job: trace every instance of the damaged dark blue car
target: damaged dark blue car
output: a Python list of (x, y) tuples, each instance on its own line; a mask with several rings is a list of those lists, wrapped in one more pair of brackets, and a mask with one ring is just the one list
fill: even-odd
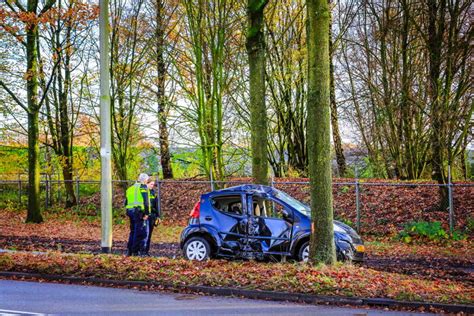
[[(285, 193), (272, 187), (260, 185), (241, 185), (203, 194), (192, 210), (188, 226), (182, 232), (180, 246), (186, 259), (200, 261), (215, 257), (220, 257), (250, 259), (264, 259), (269, 257), (292, 258), (301, 261), (307, 261), (309, 256), (309, 240), (311, 231), (310, 210), (308, 206)], [(334, 236), (338, 261), (362, 261), (364, 254), (364, 244), (358, 234), (350, 227), (338, 221), (334, 221)]]

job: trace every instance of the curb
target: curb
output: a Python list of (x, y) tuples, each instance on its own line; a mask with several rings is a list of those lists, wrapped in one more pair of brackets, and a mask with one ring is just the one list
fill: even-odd
[(234, 288), (203, 286), (176, 285), (157, 282), (137, 281), (112, 280), (104, 279), (75, 277), (44, 274), (0, 271), (0, 276), (7, 277), (13, 277), (29, 279), (34, 279), (36, 278), (53, 281), (67, 281), (71, 283), (90, 283), (98, 285), (115, 285), (131, 287), (140, 287), (155, 286), (167, 290), (184, 290), (196, 293), (202, 293), (223, 296), (231, 296), (274, 301), (283, 301), (299, 303), (316, 304), (343, 305), (384, 307), (417, 309), (422, 308), (426, 310), (437, 309), (452, 313), (459, 313), (474, 314), (474, 305), (462, 305), (424, 302), (414, 302), (404, 301), (382, 298), (362, 298), (314, 295), (308, 294), (283, 292), (251, 290)]

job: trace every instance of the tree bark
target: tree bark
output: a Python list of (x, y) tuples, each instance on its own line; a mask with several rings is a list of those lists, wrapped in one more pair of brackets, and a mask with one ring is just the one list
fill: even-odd
[[(38, 89), (38, 44), (37, 40), (38, 34), (38, 25), (33, 22), (28, 24), (27, 29), (27, 41), (26, 45), (27, 65), (27, 81), (28, 117), (28, 172), (29, 176), (28, 197), (28, 209), (26, 222), (41, 223), (43, 220), (40, 208), (40, 177), (39, 154), (39, 138), (38, 118), (39, 112)], [(37, 2), (33, 0), (28, 0), (28, 11), (36, 13), (37, 6)]]
[[(26, 222), (39, 223), (43, 222), (43, 218), (41, 214), (40, 205), (40, 176), (39, 153), (39, 142), (38, 138), (39, 134), (38, 123), (38, 112), (31, 111), (34, 113), (28, 113), (28, 184), (28, 209)], [(28, 94), (32, 93), (35, 88), (28, 83)], [(29, 102), (30, 104), (30, 97)]]
[[(73, 130), (73, 125), (69, 116), (68, 107), (68, 99), (71, 83), (71, 75), (69, 50), (62, 46), (61, 47), (59, 34), (56, 34), (56, 39), (52, 38), (51, 41), (55, 51), (58, 55), (58, 63), (56, 72), (52, 74), (53, 78), (51, 87), (53, 95), (52, 101), (49, 96), (45, 96), (46, 116), (48, 126), (51, 137), (51, 146), (54, 150), (55, 154), (59, 157), (66, 191), (66, 207), (70, 207), (77, 204), (73, 184), (73, 150), (72, 146)], [(40, 82), (41, 88), (45, 91), (47, 86), (42, 65), (41, 58), (37, 58), (40, 62), (39, 66)], [(70, 47), (70, 33), (66, 42), (66, 47)], [(64, 85), (61, 70), (63, 67), (65, 71)], [(61, 55), (66, 51), (66, 56)], [(50, 102), (54, 102), (52, 108)], [(59, 33), (59, 24), (57, 33)]]
[[(144, 0), (134, 1), (134, 6), (128, 10), (125, 3), (115, 0), (111, 2), (114, 9), (112, 13), (112, 22), (110, 26), (111, 39), (110, 44), (110, 67), (109, 72), (111, 88), (110, 99), (112, 123), (112, 153), (114, 166), (123, 188), (128, 188), (125, 180), (129, 180), (128, 176), (131, 164), (136, 159), (132, 150), (139, 140), (141, 136), (138, 131), (137, 114), (139, 110), (138, 103), (143, 102), (141, 84), (149, 65), (145, 60), (151, 46), (145, 43), (152, 43), (148, 36), (145, 36), (141, 27), (141, 18), (144, 8)], [(128, 29), (127, 36), (122, 36), (122, 29)]]
[[(72, 49), (71, 48), (71, 26), (66, 27), (66, 47), (61, 47), (61, 42), (59, 36), (59, 25), (58, 28), (57, 46), (62, 65), (63, 65), (65, 74), (64, 83), (64, 88), (60, 84), (59, 97), (60, 123), (60, 139), (61, 147), (58, 154), (63, 158), (62, 164), (63, 176), (65, 182), (66, 196), (66, 208), (71, 207), (77, 204), (73, 183), (73, 163), (72, 140), (72, 126), (68, 111), (68, 98), (71, 86), (71, 71), (70, 58)], [(59, 79), (61, 83), (62, 81), (61, 67), (58, 68)]]
[(307, 103), (308, 121), (307, 129), (309, 164), (309, 172), (311, 191), (311, 209), (312, 231), (310, 245), (310, 261), (315, 262), (320, 262), (328, 264), (334, 264), (336, 260), (333, 226), (333, 209), (330, 136), (330, 60), (328, 31), (331, 15), (327, 0), (307, 0), (307, 15), (308, 75), (308, 99)]
[[(10, 6), (10, 8), (15, 14), (24, 13), (30, 17), (33, 17), (24, 22), (24, 28), (26, 32), (26, 43), (22, 42), (25, 46), (26, 50), (26, 71), (24, 76), (26, 81), (27, 99), (27, 103), (25, 106), (9, 88), (0, 80), (0, 84), (6, 91), (25, 111), (27, 115), (28, 125), (28, 177), (29, 181), (28, 190), (28, 197), (27, 222), (39, 223), (43, 221), (40, 208), (40, 177), (39, 154), (39, 133), (38, 120), (40, 109), (42, 103), (39, 99), (38, 93), (39, 83), (39, 71), (38, 67), (39, 45), (38, 47), (39, 29), (38, 24), (41, 16), (49, 10), (54, 4), (56, 0), (48, 0), (43, 3), (42, 11), (38, 12), (38, 0), (28, 0), (26, 4), (26, 8), (18, 1), (10, 3), (17, 6), (17, 11)], [(47, 94), (47, 91), (42, 92)]]
[[(332, 56), (331, 54), (330, 69), (330, 96), (331, 116), (332, 136), (335, 150), (336, 160), (338, 167), (338, 173), (340, 177), (344, 176), (346, 172), (346, 162), (342, 146), (342, 142), (339, 129), (338, 122), (338, 116), (336, 100), (335, 92), (334, 71), (334, 66), (332, 60)], [(332, 52), (332, 41), (330, 38), (330, 49)]]
[(173, 178), (173, 175), (171, 163), (171, 157), (169, 149), (169, 136), (167, 126), (167, 115), (161, 104), (158, 112), (159, 126), (160, 135), (159, 138), (161, 163), (163, 174), (163, 179), (169, 179)]
[(263, 184), (268, 184), (267, 134), (267, 121), (265, 101), (265, 43), (263, 31), (264, 23), (264, 16), (263, 12), (268, 0), (248, 0), (247, 12), (248, 20), (248, 24), (246, 46), (249, 62), (250, 98), (251, 147), (252, 151), (252, 173), (256, 183)]
[[(446, 161), (446, 155), (445, 132), (444, 115), (440, 100), (440, 84), (443, 36), (445, 20), (445, 12), (446, 0), (438, 2), (428, 2), (428, 43), (429, 61), (429, 90), (431, 102), (431, 149), (432, 179), (437, 181), (440, 184), (446, 184), (445, 180), (444, 165)], [(440, 203), (438, 207), (442, 210), (447, 209), (449, 204), (448, 197), (448, 191), (446, 187), (440, 185), (439, 190)]]
[(169, 179), (173, 178), (169, 147), (169, 136), (167, 126), (167, 118), (168, 114), (166, 101), (165, 90), (166, 67), (164, 59), (165, 31), (163, 17), (163, 0), (156, 0), (156, 34), (157, 48), (156, 46), (157, 54), (157, 92), (158, 114), (159, 130), (160, 134), (159, 138), (161, 165), (164, 179)]
[[(338, 171), (339, 177), (343, 177), (346, 172), (346, 162), (342, 146), (342, 142), (339, 129), (338, 116), (335, 89), (334, 66), (333, 60), (334, 52), (334, 48), (332, 36), (332, 17), (329, 26), (329, 35), (328, 33), (329, 41), (330, 65), (330, 95), (331, 117), (332, 135), (335, 152)], [(329, 5), (331, 5), (331, 1), (329, 0)]]

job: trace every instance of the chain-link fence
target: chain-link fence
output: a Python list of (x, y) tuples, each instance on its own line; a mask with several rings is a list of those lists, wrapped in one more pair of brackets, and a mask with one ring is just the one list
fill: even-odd
[[(474, 222), (474, 183), (449, 183), (444, 185), (428, 183), (383, 182), (374, 180), (362, 181), (355, 179), (352, 181), (338, 181), (333, 183), (334, 211), (335, 218), (345, 222), (357, 229), (359, 232), (382, 235), (390, 235), (399, 231), (405, 224), (416, 221), (440, 221), (446, 229), (455, 230), (463, 230)], [(310, 200), (310, 188), (308, 182), (285, 182), (279, 181), (274, 183), (274, 186), (309, 204)], [(448, 196), (446, 208), (441, 208), (440, 191), (441, 187), (448, 191)]]
[[(363, 179), (355, 179), (335, 179), (333, 184), (334, 214), (335, 218), (345, 222), (363, 233), (369, 234), (388, 235), (398, 232), (405, 224), (415, 221), (440, 221), (447, 230), (463, 230), (474, 223), (474, 182), (438, 184), (426, 182), (397, 182)], [(160, 180), (156, 179), (158, 203), (166, 222), (185, 226), (189, 212), (202, 194), (216, 189), (249, 183), (250, 179), (243, 179), (227, 181), (179, 180)], [(70, 181), (78, 204), (70, 210), (85, 212), (89, 215), (100, 215), (100, 181), (77, 179)], [(8, 207), (26, 208), (27, 203), (28, 181), (20, 178), (16, 180), (0, 180), (0, 208)], [(40, 181), (41, 204), (44, 209), (64, 206), (69, 196), (65, 187), (66, 182), (58, 179)], [(285, 179), (272, 179), (271, 185), (306, 203), (310, 202), (310, 187), (308, 181), (289, 181)], [(135, 182), (113, 180), (113, 206), (119, 213), (124, 205), (124, 190)], [(440, 208), (440, 189), (447, 191), (447, 208)]]

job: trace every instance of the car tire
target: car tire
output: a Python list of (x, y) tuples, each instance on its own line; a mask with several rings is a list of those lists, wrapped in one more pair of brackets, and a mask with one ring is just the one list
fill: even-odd
[(307, 262), (309, 258), (309, 241), (307, 241), (303, 243), (299, 249), (298, 254), (298, 261), (303, 262)]
[(211, 249), (209, 244), (207, 240), (202, 237), (191, 237), (184, 245), (183, 250), (183, 254), (186, 259), (189, 260), (203, 261), (208, 259), (211, 254)]

